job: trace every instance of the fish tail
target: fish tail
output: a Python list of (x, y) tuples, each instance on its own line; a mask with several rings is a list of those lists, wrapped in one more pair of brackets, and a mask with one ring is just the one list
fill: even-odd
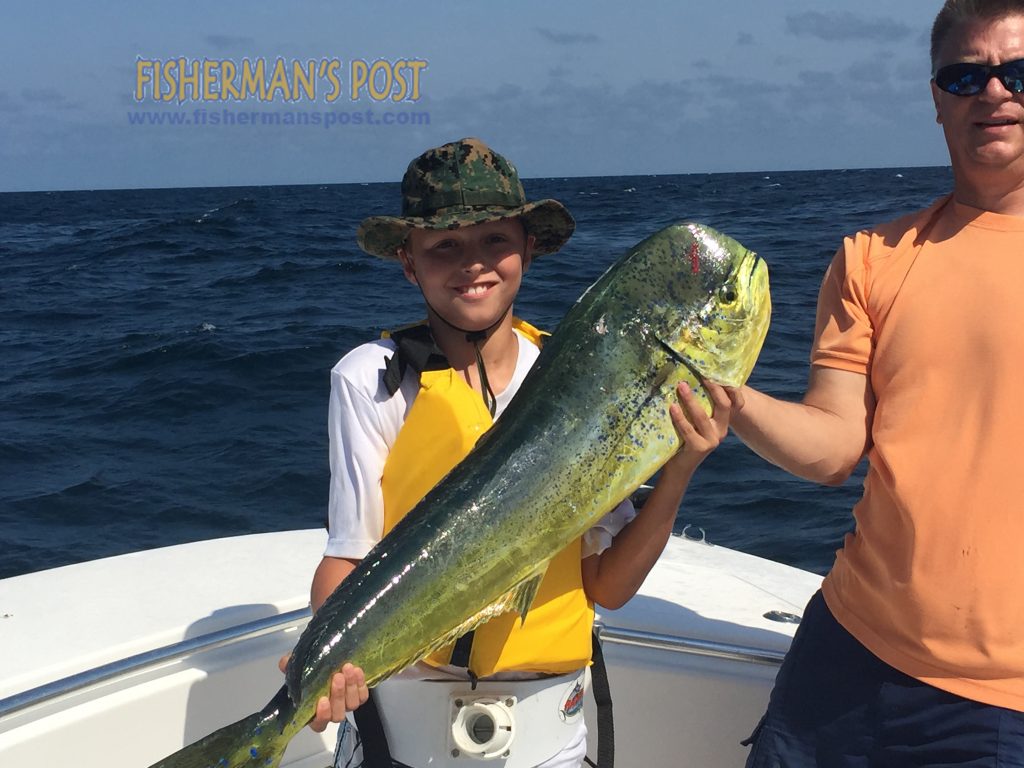
[(261, 710), (222, 728), (154, 764), (149, 768), (278, 768), (290, 739), (306, 724), (297, 722), (295, 718), (295, 708), (284, 685), (268, 705)]

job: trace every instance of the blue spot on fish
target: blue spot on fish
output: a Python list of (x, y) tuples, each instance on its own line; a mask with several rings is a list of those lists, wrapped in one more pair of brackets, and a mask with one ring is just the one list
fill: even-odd
[(258, 749), (254, 746), (250, 748), (250, 754), (253, 758), (257, 757), (258, 753)]

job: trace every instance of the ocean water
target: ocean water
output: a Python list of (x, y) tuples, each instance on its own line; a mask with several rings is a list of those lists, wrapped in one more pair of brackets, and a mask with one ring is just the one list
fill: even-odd
[[(396, 266), (363, 254), (354, 243), (355, 228), (364, 216), (398, 211), (398, 184), (378, 184), (0, 194), (0, 577), (146, 548), (222, 536), (323, 525), (328, 490), (326, 415), (330, 368), (346, 351), (386, 329), (421, 318), (421, 299)], [(763, 256), (770, 266), (774, 310), (772, 325), (751, 384), (778, 397), (797, 399), (804, 389), (818, 283), (843, 235), (927, 205), (951, 187), (951, 172), (945, 167), (833, 171), (526, 180), (528, 196), (560, 198), (577, 218), (578, 230), (562, 253), (537, 259), (526, 277), (515, 311), (551, 330), (578, 295), (631, 245), (671, 221), (696, 220), (721, 229)], [(824, 573), (852, 520), (850, 509), (860, 494), (861, 472), (840, 488), (826, 488), (798, 480), (761, 461), (732, 436), (700, 468), (681, 507), (676, 528), (719, 544)]]

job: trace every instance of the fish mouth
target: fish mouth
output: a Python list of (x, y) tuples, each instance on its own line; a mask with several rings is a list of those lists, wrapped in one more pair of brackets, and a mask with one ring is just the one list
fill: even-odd
[[(748, 275), (747, 276), (747, 283), (753, 283), (756, 279), (756, 273), (760, 265), (764, 263), (764, 260), (757, 253), (751, 252), (750, 266)], [(765, 266), (767, 268), (766, 263)]]

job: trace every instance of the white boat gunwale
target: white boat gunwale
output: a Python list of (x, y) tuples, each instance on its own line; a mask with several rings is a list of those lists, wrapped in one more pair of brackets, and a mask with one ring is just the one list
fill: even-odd
[[(310, 620), (311, 610), (305, 608), (237, 625), (174, 643), (97, 667), (0, 699), (0, 722), (15, 714), (109, 682), (117, 678), (131, 675), (203, 652), (241, 642), (273, 632), (293, 628)], [(780, 666), (785, 655), (781, 652), (700, 639), (635, 630), (597, 622), (595, 626), (601, 642), (628, 645), (750, 663)]]

